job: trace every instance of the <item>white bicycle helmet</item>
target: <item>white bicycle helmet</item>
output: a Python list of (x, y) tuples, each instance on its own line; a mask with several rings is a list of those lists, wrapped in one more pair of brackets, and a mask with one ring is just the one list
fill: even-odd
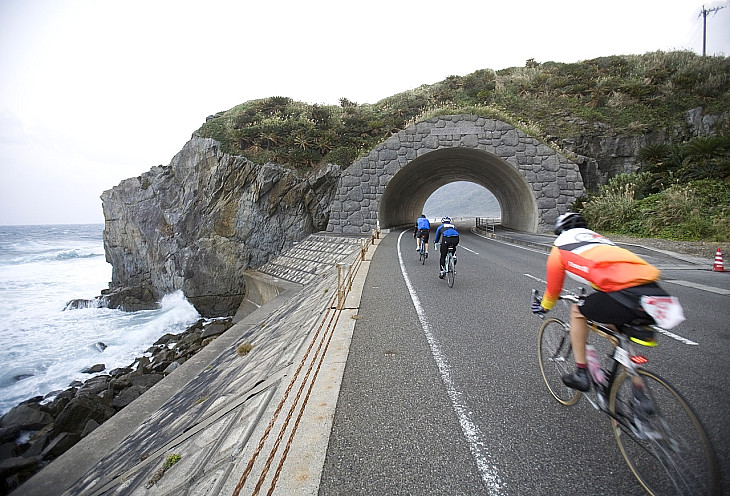
[(554, 233), (559, 236), (563, 231), (575, 228), (586, 228), (587, 224), (585, 220), (581, 214), (572, 212), (567, 212), (557, 218), (554, 227)]

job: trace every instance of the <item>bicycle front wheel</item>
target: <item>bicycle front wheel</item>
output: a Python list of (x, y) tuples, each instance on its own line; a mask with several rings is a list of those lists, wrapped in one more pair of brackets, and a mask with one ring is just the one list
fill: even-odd
[(549, 318), (543, 322), (538, 335), (538, 352), (540, 368), (543, 378), (551, 394), (561, 403), (568, 406), (576, 403), (580, 397), (580, 392), (566, 386), (562, 381), (562, 376), (571, 372), (574, 367), (574, 358), (569, 333), (569, 326), (561, 320), (554, 318)]
[(720, 494), (720, 477), (715, 455), (704, 428), (689, 404), (669, 383), (657, 375), (642, 369), (637, 371), (643, 383), (643, 389), (648, 400), (643, 407), (634, 400), (632, 381), (625, 369), (612, 385), (609, 398), (609, 408), (613, 416), (612, 423), (613, 431), (623, 456), (635, 476), (648, 493), (654, 495), (709, 495)]
[(453, 261), (453, 256), (449, 254), (447, 261), (447, 272), (446, 276), (449, 287), (453, 287), (454, 283), (455, 275), (455, 269)]

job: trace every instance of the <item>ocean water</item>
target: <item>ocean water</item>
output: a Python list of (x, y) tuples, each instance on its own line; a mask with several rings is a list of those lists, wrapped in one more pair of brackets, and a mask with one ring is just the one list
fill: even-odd
[(164, 296), (159, 309), (134, 312), (126, 312), (103, 308), (63, 309), (70, 300), (78, 298), (92, 299), (108, 286), (113, 268), (105, 260), (102, 237), (103, 224), (87, 225), (0, 226), (0, 415), (20, 402), (38, 395), (45, 396), (65, 389), (75, 380), (84, 381), (94, 376), (81, 371), (96, 364), (104, 363), (107, 371), (129, 365), (164, 334), (182, 332), (201, 317), (180, 292)]

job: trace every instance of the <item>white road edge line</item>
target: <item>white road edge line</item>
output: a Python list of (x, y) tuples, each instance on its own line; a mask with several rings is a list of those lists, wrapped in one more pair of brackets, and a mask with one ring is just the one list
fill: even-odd
[[(671, 332), (665, 329), (659, 328), (661, 327), (656, 327), (657, 331), (667, 336), (685, 344), (690, 345), (699, 345), (699, 343), (695, 342), (684, 337)], [(530, 274), (525, 273), (523, 275), (529, 278), (544, 284), (547, 282), (539, 278)]]
[(439, 370), (441, 378), (458, 419), (463, 433), (467, 441), (481, 477), (490, 495), (500, 496), (503, 484), (495, 466), (490, 462), (491, 456), (486, 450), (486, 444), (484, 440), (484, 436), (472, 418), (472, 415), (464, 399), (464, 394), (456, 389), (451, 376), (449, 364), (432, 332), (423, 308), (406, 271), (401, 251), (401, 239), (406, 231), (402, 231), (398, 239), (397, 251), (402, 274), (431, 350), (433, 356)]
[(479, 255), (479, 253), (472, 250), (460, 244), (458, 246), (464, 250), (465, 250), (472, 253), (476, 255)]

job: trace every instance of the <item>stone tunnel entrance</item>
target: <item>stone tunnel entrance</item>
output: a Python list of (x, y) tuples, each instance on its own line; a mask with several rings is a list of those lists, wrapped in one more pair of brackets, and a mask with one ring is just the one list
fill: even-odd
[(584, 194), (583, 182), (577, 165), (562, 155), (516, 128), (503, 122), (473, 115), (454, 115), (434, 118), (411, 126), (390, 137), (367, 155), (343, 171), (335, 199), (332, 204), (327, 232), (350, 234), (365, 234), (377, 228), (390, 228), (414, 223), (429, 196), (439, 187), (455, 181), (469, 181), (485, 187), (498, 199), (502, 213), (502, 223), (505, 227), (528, 232), (549, 232), (557, 216), (568, 210), (571, 203)]
[(455, 181), (469, 181), (480, 185), (489, 190), (498, 200), (502, 213), (502, 225), (522, 231), (535, 232), (538, 223), (537, 206), (530, 187), (525, 178), (499, 157), (477, 149), (449, 148), (434, 151), (417, 158), (401, 169), (389, 182), (380, 202), (379, 219), (382, 228), (413, 224), (422, 211), (425, 203), (432, 193), (442, 186)]

